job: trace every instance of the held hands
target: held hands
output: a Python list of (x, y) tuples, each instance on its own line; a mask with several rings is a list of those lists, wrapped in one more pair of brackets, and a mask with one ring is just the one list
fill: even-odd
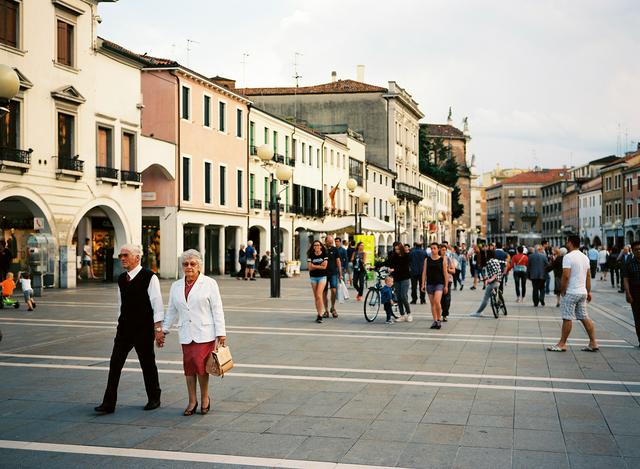
[(162, 330), (161, 332), (156, 331), (155, 334), (155, 339), (156, 345), (160, 348), (162, 348), (164, 346), (165, 340), (165, 334)]

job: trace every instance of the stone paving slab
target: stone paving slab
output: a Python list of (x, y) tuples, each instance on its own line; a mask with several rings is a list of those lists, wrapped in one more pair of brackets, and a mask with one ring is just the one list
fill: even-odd
[[(226, 311), (229, 341), (238, 364), (276, 365), (274, 369), (238, 367), (223, 380), (212, 380), (213, 411), (208, 415), (180, 416), (187, 402), (175, 333), (169, 336), (166, 348), (157, 352), (158, 359), (178, 362), (160, 364), (161, 374), (163, 407), (150, 413), (140, 410), (146, 401), (141, 373), (129, 372), (122, 375), (117, 413), (97, 418), (92, 411), (104, 391), (107, 364), (114, 335), (114, 285), (95, 284), (72, 291), (47, 290), (35, 312), (0, 310), (0, 327), (4, 332), (0, 353), (42, 355), (52, 358), (0, 356), (0, 440), (28, 441), (252, 457), (409, 467), (510, 468), (638, 467), (640, 458), (640, 397), (531, 391), (524, 388), (640, 392), (640, 386), (562, 381), (567, 379), (640, 381), (640, 356), (625, 300), (596, 281), (594, 305), (590, 310), (603, 346), (597, 355), (578, 351), (586, 336), (580, 325), (573, 327), (574, 344), (566, 354), (547, 353), (542, 344), (553, 342), (560, 332), (559, 310), (515, 304), (512, 284), (506, 288), (509, 317), (473, 319), (466, 316), (479, 302), (483, 291), (454, 292), (451, 320), (439, 332), (428, 329), (430, 315), (425, 306), (415, 305), (413, 322), (386, 326), (380, 321), (364, 323), (361, 303), (351, 302), (338, 306), (341, 317), (316, 326), (306, 278), (283, 280), (283, 298), (268, 299), (268, 283), (262, 280), (249, 284), (218, 278)], [(92, 464), (123, 467), (186, 467), (186, 463), (124, 456), (102, 456), (0, 449), (3, 467), (86, 467)], [(529, 376), (559, 378), (557, 382), (525, 380)], [(32, 366), (74, 365), (82, 368), (36, 368)], [(134, 352), (127, 367), (138, 368)], [(170, 282), (160, 282), (166, 299)], [(407, 370), (405, 375), (388, 374), (383, 371)], [(277, 365), (299, 366), (304, 369), (279, 369)], [(72, 357), (99, 357), (90, 362)], [(413, 372), (442, 373), (424, 377)], [(352, 368), (357, 371), (330, 370), (326, 368)], [(474, 374), (482, 377), (465, 377), (452, 374)], [(270, 379), (291, 374), (293, 379)], [(21, 366), (3, 367), (3, 361)], [(190, 468), (205, 464), (191, 461)]]

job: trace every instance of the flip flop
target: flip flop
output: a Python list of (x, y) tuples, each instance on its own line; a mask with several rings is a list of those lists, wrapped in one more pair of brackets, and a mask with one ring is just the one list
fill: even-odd
[(594, 347), (589, 346), (582, 348), (581, 351), (588, 352), (595, 352), (599, 351), (599, 347)]
[(547, 347), (547, 351), (556, 352), (565, 352), (568, 350), (565, 348), (561, 348), (556, 345), (552, 346)]

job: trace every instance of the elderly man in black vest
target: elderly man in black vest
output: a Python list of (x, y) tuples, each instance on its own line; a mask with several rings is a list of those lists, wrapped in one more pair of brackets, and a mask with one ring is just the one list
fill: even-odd
[(160, 390), (157, 366), (155, 361), (154, 344), (157, 335), (162, 335), (161, 323), (164, 318), (163, 302), (158, 277), (150, 270), (143, 268), (140, 264), (142, 252), (140, 246), (126, 245), (121, 247), (118, 256), (125, 271), (118, 279), (119, 292), (118, 297), (119, 311), (117, 331), (112, 352), (107, 386), (102, 404), (96, 407), (95, 411), (101, 414), (109, 414), (114, 412), (117, 399), (117, 390), (122, 369), (130, 351), (135, 348), (142, 370), (148, 401), (143, 410), (153, 410), (160, 406)]

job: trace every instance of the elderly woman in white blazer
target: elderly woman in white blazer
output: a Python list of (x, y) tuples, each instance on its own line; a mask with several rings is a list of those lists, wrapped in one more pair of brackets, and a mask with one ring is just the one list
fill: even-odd
[[(169, 302), (162, 327), (165, 334), (177, 319), (179, 340), (183, 351), (183, 364), (190, 403), (184, 412), (185, 416), (193, 415), (198, 407), (196, 387), (196, 382), (200, 384), (201, 398), (201, 414), (207, 414), (210, 409), (210, 400), (208, 390), (209, 376), (206, 371), (205, 364), (210, 353), (216, 349), (218, 345), (224, 345), (226, 335), (224, 313), (218, 285), (215, 280), (204, 275), (202, 257), (198, 251), (191, 249), (180, 255), (184, 276), (172, 284), (170, 291)], [(163, 336), (158, 345), (164, 345)]]

